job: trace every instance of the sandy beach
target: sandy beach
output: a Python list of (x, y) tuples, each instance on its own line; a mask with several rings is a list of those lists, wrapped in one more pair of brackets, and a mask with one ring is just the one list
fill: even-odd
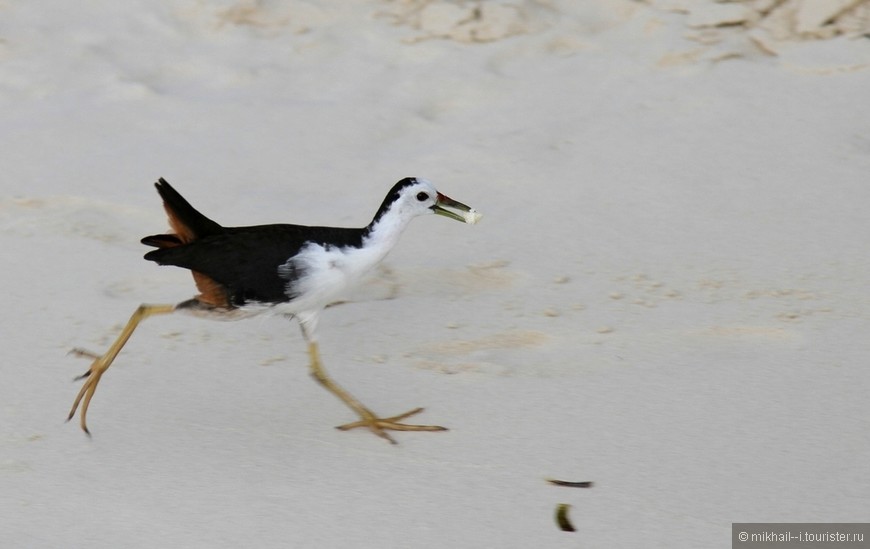
[[(513, 0), (205, 1), (63, 3), (0, 1), (0, 246), (4, 250), (0, 422), (0, 546), (21, 548), (282, 547), (330, 548), (729, 547), (732, 522), (866, 522), (870, 444), (870, 285), (870, 184), (870, 1)], [(485, 218), (474, 227), (431, 216), (414, 220), (376, 275), (320, 319), (323, 362), (334, 377), (375, 410), (387, 415), (424, 405), (419, 421), (449, 426), (445, 433), (398, 433), (395, 447), (365, 432), (332, 429), (356, 418), (309, 377), (305, 344), (296, 321), (271, 316), (221, 323), (176, 314), (144, 322), (99, 386), (88, 416), (92, 439), (66, 418), (88, 362), (67, 354), (74, 346), (103, 352), (139, 303), (177, 303), (196, 293), (189, 272), (143, 261), (140, 238), (168, 228), (153, 182), (163, 176), (205, 214), (226, 226), (279, 223), (360, 227), (368, 223), (390, 186), (407, 175), (428, 178), (444, 193), (481, 211)], [(558, 504), (568, 504), (575, 532), (561, 531), (553, 518)], [(591, 488), (554, 487), (546, 478), (594, 482)]]

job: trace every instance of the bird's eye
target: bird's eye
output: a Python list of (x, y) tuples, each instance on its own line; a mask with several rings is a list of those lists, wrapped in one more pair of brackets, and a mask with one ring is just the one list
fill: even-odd
[(428, 199), (429, 197), (429, 195), (428, 194), (424, 192), (419, 192), (416, 197), (418, 200), (418, 201), (422, 202)]

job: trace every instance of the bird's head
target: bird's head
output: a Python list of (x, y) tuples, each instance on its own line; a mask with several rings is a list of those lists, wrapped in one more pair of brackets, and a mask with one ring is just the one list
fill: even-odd
[(432, 183), (427, 180), (419, 178), (405, 178), (394, 185), (385, 198), (375, 217), (375, 222), (388, 213), (397, 218), (406, 220), (421, 215), (436, 214), (467, 223), (474, 224), (478, 222), (482, 215), (465, 204), (452, 199), (436, 190)]

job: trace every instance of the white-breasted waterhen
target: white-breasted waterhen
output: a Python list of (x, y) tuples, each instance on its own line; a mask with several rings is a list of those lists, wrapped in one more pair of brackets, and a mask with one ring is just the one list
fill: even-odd
[(396, 442), (386, 431), (443, 431), (441, 426), (405, 424), (401, 421), (422, 411), (419, 407), (403, 414), (382, 418), (375, 414), (329, 377), (320, 360), (316, 333), (319, 316), (324, 308), (338, 300), (378, 264), (395, 245), (410, 220), (418, 215), (437, 214), (468, 223), (476, 223), (481, 217), (475, 210), (438, 192), (430, 182), (417, 178), (404, 178), (392, 187), (370, 223), (362, 228), (344, 228), (282, 224), (236, 227), (224, 227), (198, 212), (162, 177), (155, 185), (162, 198), (172, 233), (144, 237), (141, 243), (158, 248), (145, 255), (145, 259), (164, 265), (173, 265), (191, 270), (199, 294), (192, 299), (173, 305), (140, 304), (115, 341), (102, 356), (78, 349), (74, 353), (94, 359), (89, 370), (77, 379), (86, 379), (68, 415), (71, 420), (81, 403), (80, 426), (89, 435), (86, 419), (88, 408), (99, 381), (142, 320), (152, 316), (178, 312), (222, 318), (242, 318), (266, 312), (298, 318), (308, 347), (311, 373), (316, 380), (358, 414), (359, 420), (337, 427), (342, 430), (364, 427), (390, 442)]

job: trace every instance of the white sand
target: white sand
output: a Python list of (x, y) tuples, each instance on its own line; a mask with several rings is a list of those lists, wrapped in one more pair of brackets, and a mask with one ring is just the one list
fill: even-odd
[[(470, 548), (493, 547), (728, 547), (731, 521), (863, 521), (868, 507), (870, 304), (870, 125), (870, 41), (847, 29), (810, 39), (761, 27), (761, 17), (696, 35), (707, 14), (680, 11), (679, 2), (489, 2), (483, 7), (446, 1), (272, 2), (119, 2), (0, 2), (0, 186), (0, 247), (4, 249), (0, 421), (0, 547), (255, 547)], [(392, 182), (409, 175), (431, 178), (441, 191), (486, 215), (477, 227), (432, 217), (414, 221), (378, 279), (359, 292), (356, 302), (328, 310), (321, 322), (323, 357), (331, 374), (374, 409), (386, 415), (423, 405), (422, 421), (447, 425), (449, 433), (399, 433), (396, 448), (363, 431), (340, 433), (331, 427), (355, 418), (308, 377), (304, 344), (296, 325), (275, 317), (222, 324), (180, 316), (148, 320), (105, 377), (89, 411), (93, 440), (64, 420), (87, 362), (64, 354), (75, 345), (103, 351), (139, 302), (179, 302), (195, 292), (188, 273), (144, 262), (139, 238), (167, 227), (152, 181), (163, 175), (206, 214), (227, 225), (277, 222), (348, 225), (366, 224)], [(577, 533), (559, 532), (552, 517), (558, 503), (569, 503)], [(550, 486), (544, 477), (595, 481), (591, 490)]]

